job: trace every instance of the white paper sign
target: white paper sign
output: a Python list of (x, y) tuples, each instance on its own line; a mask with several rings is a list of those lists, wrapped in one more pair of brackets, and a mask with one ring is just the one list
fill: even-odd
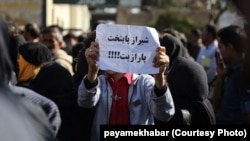
[(143, 26), (126, 25), (112, 24), (99, 24), (96, 29), (96, 40), (99, 44), (100, 50), (100, 57), (98, 63), (100, 69), (105, 70), (112, 70), (118, 72), (128, 72), (144, 74), (154, 74), (159, 72), (159, 68), (153, 67), (153, 59), (156, 54), (156, 47), (160, 46), (158, 33), (154, 28)]

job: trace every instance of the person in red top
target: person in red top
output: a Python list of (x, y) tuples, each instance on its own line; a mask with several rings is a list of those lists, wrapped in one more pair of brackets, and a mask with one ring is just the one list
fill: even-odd
[(172, 118), (175, 112), (175, 109), (170, 90), (168, 88), (166, 78), (164, 73), (169, 64), (169, 58), (165, 52), (165, 47), (158, 47), (156, 50), (156, 55), (153, 61), (153, 66), (159, 68), (159, 73), (151, 75), (147, 74), (123, 73), (110, 70), (105, 70), (105, 75), (98, 75), (99, 67), (96, 61), (99, 59), (99, 44), (95, 42), (92, 42), (89, 48), (86, 48), (85, 55), (88, 65), (88, 71), (81, 82), (78, 89), (78, 105), (85, 108), (95, 108), (95, 112), (93, 122), (91, 140), (96, 141), (100, 139), (100, 125), (108, 124), (111, 125), (154, 125), (154, 117), (159, 120), (167, 122)]
[[(129, 87), (129, 86), (132, 82), (132, 74), (130, 73), (126, 73), (121, 77), (123, 78), (119, 79), (117, 83), (115, 81), (110, 74), (107, 73), (107, 79), (111, 85), (112, 86), (113, 96), (113, 100), (114, 98), (111, 108), (111, 112), (109, 122), (109, 124), (125, 124), (129, 125), (130, 120), (129, 117), (128, 99), (128, 95), (127, 95)], [(121, 96), (118, 96), (119, 95)]]

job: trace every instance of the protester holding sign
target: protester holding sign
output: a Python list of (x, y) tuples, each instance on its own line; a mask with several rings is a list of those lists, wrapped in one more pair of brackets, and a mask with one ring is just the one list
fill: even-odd
[[(97, 35), (96, 42), (92, 42), (89, 48), (86, 50), (85, 55), (88, 65), (88, 72), (83, 79), (78, 89), (78, 103), (81, 107), (90, 108), (95, 107), (95, 115), (93, 124), (91, 140), (96, 141), (100, 139), (100, 125), (106, 124), (115, 125), (141, 125), (154, 124), (154, 117), (161, 121), (165, 121), (166, 122), (171, 119), (175, 112), (173, 100), (166, 81), (164, 73), (169, 64), (169, 58), (165, 53), (165, 48), (153, 43), (159, 43), (158, 33), (153, 36), (153, 30), (146, 27), (137, 26), (137, 27), (126, 25), (102, 25), (97, 27), (96, 31)], [(107, 62), (112, 62), (107, 55), (105, 58), (105, 53), (109, 52), (108, 48), (104, 51), (107, 42), (113, 42), (109, 44), (111, 49), (117, 48), (116, 51), (122, 54), (127, 50), (127, 55), (124, 55), (124, 59), (119, 60), (123, 55), (118, 55), (118, 63), (120, 61), (124, 61), (118, 71), (109, 66)], [(130, 64), (133, 57), (136, 61), (140, 60), (137, 64), (144, 64), (144, 65), (137, 65), (143, 68), (145, 64), (150, 64), (152, 65), (147, 69), (151, 75), (142, 73), (148, 73), (144, 70), (142, 71), (134, 69)], [(107, 31), (106, 35), (108, 35), (105, 41), (99, 35), (103, 32), (102, 28), (108, 31), (113, 31), (112, 36)], [(154, 51), (150, 53), (146, 53), (151, 49), (144, 45), (140, 44), (152, 44)], [(97, 76), (99, 69), (105, 70), (105, 74)], [(118, 33), (127, 33), (126, 35), (121, 37)], [(138, 41), (136, 44), (132, 45), (133, 39)], [(100, 61), (106, 62), (106, 66)], [(118, 49), (122, 46), (124, 50)], [(143, 38), (145, 34), (148, 38)], [(140, 53), (141, 55), (137, 54), (137, 58), (135, 53)], [(130, 67), (130, 71), (126, 69)], [(130, 62), (130, 63), (125, 63), (125, 61)], [(123, 30), (127, 32), (120, 32)], [(123, 39), (125, 41), (118, 41)], [(122, 44), (127, 44), (123, 46)]]

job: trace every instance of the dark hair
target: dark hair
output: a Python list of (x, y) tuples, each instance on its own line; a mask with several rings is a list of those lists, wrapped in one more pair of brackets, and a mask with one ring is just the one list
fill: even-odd
[(74, 39), (78, 40), (78, 37), (74, 34), (71, 32), (68, 33), (64, 36), (62, 37), (65, 39)]
[(29, 32), (31, 35), (31, 36), (36, 38), (39, 37), (41, 30), (40, 32), (40, 27), (35, 23), (27, 23), (25, 26), (25, 31)]
[(214, 39), (217, 37), (217, 31), (215, 26), (213, 25), (208, 24), (208, 25), (205, 26), (206, 31), (212, 35)]
[(230, 25), (230, 26), (223, 28), (218, 31), (218, 37), (219, 37), (221, 42), (225, 45), (227, 46), (230, 43), (238, 53), (242, 53), (243, 51), (243, 49), (246, 44), (247, 40), (246, 35), (243, 28), (240, 27), (235, 25)]
[(192, 34), (200, 38), (201, 37), (201, 33), (200, 29), (192, 29), (191, 32)]
[(92, 41), (95, 41), (96, 35), (96, 31), (94, 31), (96, 30), (89, 32), (85, 40), (84, 41), (85, 46), (86, 44), (86, 47), (89, 47)]

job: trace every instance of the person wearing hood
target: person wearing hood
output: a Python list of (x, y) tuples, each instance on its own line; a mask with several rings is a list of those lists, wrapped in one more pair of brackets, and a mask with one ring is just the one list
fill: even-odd
[(183, 47), (179, 39), (169, 34), (165, 34), (160, 40), (161, 46), (166, 46), (166, 53), (170, 58), (170, 64), (166, 73), (167, 81), (173, 98), (176, 111), (172, 119), (168, 122), (164, 123), (160, 122), (156, 119), (156, 124), (169, 124), (188, 125), (203, 124), (208, 125), (212, 125), (216, 123), (215, 118), (214, 111), (211, 103), (208, 98), (208, 89), (206, 72), (204, 70), (199, 64), (193, 61), (182, 56), (181, 53)]
[(47, 117), (41, 107), (33, 103), (29, 100), (17, 94), (11, 90), (9, 83), (12, 75), (13, 69), (8, 50), (9, 45), (10, 37), (8, 33), (8, 28), (6, 24), (2, 18), (0, 18), (0, 77), (0, 113), (1, 111), (0, 120), (0, 134), (1, 132), (0, 140), (5, 141), (14, 141), (18, 140), (27, 141), (56, 141), (56, 137)]
[[(26, 98), (30, 100), (35, 104), (41, 106), (48, 118), (55, 132), (56, 135), (61, 125), (61, 119), (59, 110), (56, 104), (51, 100), (47, 98), (36, 92), (29, 89), (29, 84), (30, 82), (36, 75), (39, 71), (42, 64), (47, 62), (51, 60), (51, 56), (49, 51), (43, 44), (39, 43), (26, 42), (26, 43), (21, 44), (16, 48), (10, 47), (8, 51), (11, 57), (12, 54), (13, 56), (14, 50), (18, 49), (18, 52), (15, 52), (16, 56), (19, 56), (16, 62), (21, 63), (20, 68), (20, 75), (16, 75), (20, 78), (26, 78), (22, 76), (29, 76), (28, 79), (21, 79), (27, 81), (19, 81), (19, 83), (18, 84), (12, 83), (14, 81), (10, 80), (10, 87), (11, 91), (18, 95), (19, 95)], [(13, 38), (10, 34), (11, 38), (9, 42), (11, 45), (15, 45), (13, 43), (12, 44)], [(30, 69), (30, 72), (26, 71)], [(20, 54), (18, 54), (19, 51)], [(12, 70), (15, 71), (15, 69)], [(36, 70), (38, 71), (33, 71)]]

